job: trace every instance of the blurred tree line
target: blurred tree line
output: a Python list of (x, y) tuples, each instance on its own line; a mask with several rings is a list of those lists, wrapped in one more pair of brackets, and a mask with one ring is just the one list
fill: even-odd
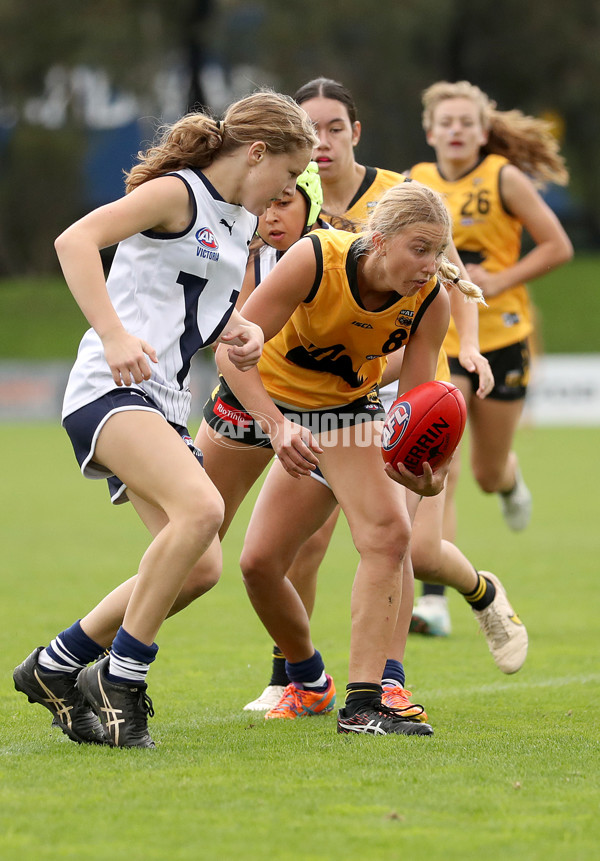
[(204, 105), (218, 115), (230, 101), (265, 84), (288, 94), (319, 74), (340, 80), (353, 92), (364, 131), (357, 156), (363, 162), (401, 171), (431, 154), (421, 128), (421, 91), (437, 79), (467, 79), (479, 85), (504, 109), (514, 108), (553, 119), (572, 175), (568, 193), (551, 188), (548, 197), (578, 247), (600, 245), (600, 161), (597, 157), (600, 121), (600, 3), (589, 0), (547, 0), (542, 4), (510, 0), (482, 3), (478, 0), (342, 0), (287, 2), (276, 0), (95, 0), (59, 0), (51, 5), (45, 0), (0, 0), (0, 157), (0, 275), (56, 270), (52, 241), (58, 233), (87, 210), (122, 193), (122, 171), (129, 168), (138, 149), (151, 139), (159, 120), (169, 122), (187, 110)]

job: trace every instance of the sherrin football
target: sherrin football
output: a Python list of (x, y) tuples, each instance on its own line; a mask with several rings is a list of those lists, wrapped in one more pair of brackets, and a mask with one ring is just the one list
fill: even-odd
[(416, 476), (423, 475), (423, 463), (428, 462), (434, 472), (450, 458), (459, 443), (465, 427), (467, 414), (465, 400), (459, 389), (450, 383), (436, 380), (424, 383), (404, 393), (391, 407), (385, 420), (381, 443), (383, 460), (396, 468), (399, 461)]

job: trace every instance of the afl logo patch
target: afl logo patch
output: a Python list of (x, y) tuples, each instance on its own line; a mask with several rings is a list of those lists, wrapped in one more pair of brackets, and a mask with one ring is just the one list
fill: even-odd
[(388, 415), (386, 422), (383, 429), (381, 443), (382, 447), (385, 451), (389, 451), (395, 448), (404, 435), (410, 421), (411, 411), (411, 405), (407, 402), (401, 402), (394, 405), (393, 409)]
[(198, 230), (195, 235), (198, 242), (204, 247), (211, 250), (216, 250), (219, 246), (214, 234), (208, 227), (203, 227)]

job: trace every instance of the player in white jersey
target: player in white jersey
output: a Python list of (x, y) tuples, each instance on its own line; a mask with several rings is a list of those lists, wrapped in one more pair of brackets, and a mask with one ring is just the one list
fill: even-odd
[[(157, 361), (151, 368), (151, 376), (138, 382), (139, 388), (152, 398), (169, 421), (185, 425), (190, 411), (189, 379), (191, 359), (198, 349), (214, 343), (231, 317), (240, 288), (240, 274), (246, 265), (248, 245), (256, 230), (257, 218), (241, 206), (224, 201), (202, 172), (187, 168), (173, 173), (183, 181), (194, 215), (183, 235), (145, 231), (123, 240), (118, 246), (107, 282), (108, 292), (113, 306), (125, 329), (146, 339), (156, 349)], [(102, 340), (94, 329), (89, 329), (82, 338), (76, 362), (69, 377), (63, 405), (64, 420), (83, 406), (114, 389), (115, 381), (104, 356)], [(83, 468), (84, 474), (97, 472), (98, 468), (91, 465)], [(160, 270), (160, 281), (155, 275)]]
[[(92, 478), (116, 476), (136, 495), (136, 509), (153, 537), (141, 561), (137, 576), (122, 584), (96, 608), (55, 637), (47, 648), (38, 647), (13, 673), (15, 687), (50, 710), (57, 725), (74, 741), (129, 747), (155, 747), (146, 723), (153, 710), (144, 679), (159, 647), (153, 641), (167, 614), (176, 611), (179, 592), (188, 578), (202, 581), (197, 591), (208, 591), (220, 576), (221, 556), (218, 534), (223, 518), (223, 499), (202, 468), (186, 428), (189, 412), (188, 381), (191, 357), (205, 345), (226, 343), (232, 363), (242, 371), (254, 366), (262, 353), (263, 332), (235, 309), (257, 220), (273, 200), (294, 193), (296, 180), (308, 163), (316, 136), (306, 115), (289, 97), (259, 91), (231, 105), (221, 123), (202, 113), (191, 113), (166, 129), (155, 145), (141, 154), (127, 177), (125, 197), (94, 211), (67, 229), (55, 242), (66, 282), (92, 328), (84, 335), (65, 395), (63, 418), (83, 474)], [(127, 605), (118, 631), (108, 628), (103, 611), (117, 597)], [(108, 280), (104, 279), (100, 249), (119, 243)], [(109, 655), (88, 666), (109, 647)]]

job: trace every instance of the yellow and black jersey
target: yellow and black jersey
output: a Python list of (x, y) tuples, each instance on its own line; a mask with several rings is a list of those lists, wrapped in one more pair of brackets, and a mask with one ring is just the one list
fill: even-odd
[(307, 235), (313, 244), (317, 263), (316, 278), (309, 295), (296, 309), (281, 331), (266, 344), (258, 366), (263, 383), (269, 394), (277, 403), (302, 409), (319, 409), (347, 404), (367, 395), (380, 380), (388, 355), (406, 344), (441, 287), (436, 278), (432, 278), (414, 297), (403, 297), (396, 293), (377, 311), (369, 311), (363, 307), (358, 289), (357, 272), (359, 257), (356, 235), (339, 230), (316, 230)]
[[(365, 176), (360, 186), (346, 211), (345, 216), (360, 229), (365, 224), (380, 198), (387, 190), (410, 179), (403, 174), (379, 168), (375, 168), (367, 166)], [(447, 357), (442, 349), (439, 358), (436, 379), (449, 380), (450, 374)]]
[[(490, 272), (499, 272), (515, 264), (519, 258), (521, 250), (522, 225), (504, 206), (500, 190), (500, 175), (508, 160), (502, 156), (491, 154), (483, 158), (477, 166), (456, 181), (448, 181), (440, 173), (436, 163), (419, 163), (409, 171), (412, 178), (444, 195), (453, 220), (453, 240), (464, 263), (478, 263)], [(479, 335), (481, 352), (488, 352), (525, 339), (533, 329), (531, 305), (525, 284), (519, 284), (487, 300), (489, 307), (479, 306)], [(452, 320), (444, 346), (450, 356), (457, 356), (459, 351), (459, 339)]]
[[(363, 229), (370, 214), (385, 191), (394, 186), (407, 180), (407, 176), (379, 168), (366, 167), (366, 173), (360, 186), (343, 215), (356, 226), (357, 232)], [(323, 214), (323, 218), (327, 219), (327, 215)]]

